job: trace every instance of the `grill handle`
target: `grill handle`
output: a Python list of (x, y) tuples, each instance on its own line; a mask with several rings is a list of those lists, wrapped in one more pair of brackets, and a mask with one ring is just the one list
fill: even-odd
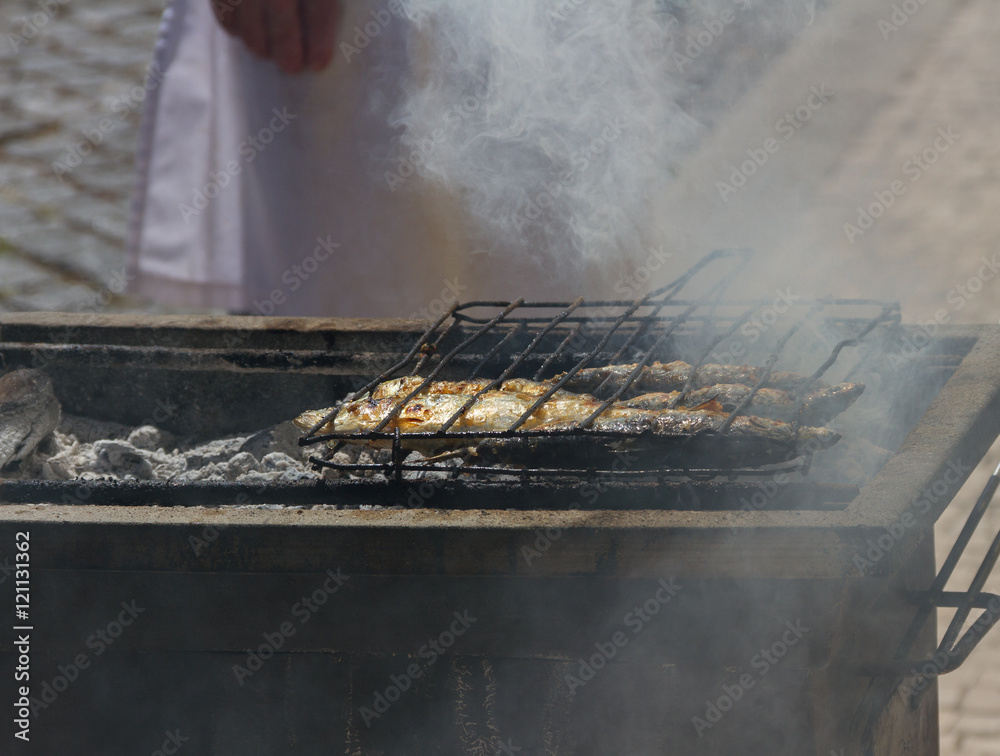
[[(944, 589), (989, 507), (1000, 485), (1000, 465), (998, 465), (978, 498), (949, 554), (928, 590), (912, 595), (919, 608), (895, 654), (891, 664), (870, 666), (859, 671), (867, 676), (889, 675), (915, 679), (911, 689), (921, 692), (927, 688), (926, 681), (958, 669), (990, 630), (1000, 621), (1000, 595), (982, 592), (985, 584), (1000, 557), (1000, 531), (995, 537), (967, 591), (963, 592), (949, 592)], [(933, 657), (921, 660), (910, 660), (906, 658), (931, 613), (939, 608), (957, 608), (956, 612)], [(974, 608), (983, 610), (966, 633), (959, 638), (959, 633)]]

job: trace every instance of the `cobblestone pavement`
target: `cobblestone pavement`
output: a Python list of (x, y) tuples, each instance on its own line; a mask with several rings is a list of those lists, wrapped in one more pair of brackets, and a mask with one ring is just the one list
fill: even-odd
[[(1000, 79), (992, 55), (1000, 25), (1000, 7), (986, 0), (972, 0), (963, 4), (892, 100), (888, 102), (828, 183), (829, 201), (853, 195), (857, 200), (841, 206), (852, 207), (899, 176), (900, 167), (913, 155), (926, 150), (938, 127), (952, 127), (959, 138), (900, 200), (852, 250), (854, 255), (881, 259), (882, 285), (894, 288), (890, 278), (904, 276), (903, 310), (909, 320), (927, 320), (944, 307), (953, 323), (997, 323), (1000, 316), (1000, 282), (985, 280), (979, 293), (949, 299), (947, 294), (976, 275), (982, 257), (991, 258), (1000, 250), (1000, 217), (995, 210), (1000, 204), (1000, 119), (997, 114)], [(960, 669), (939, 679), (943, 756), (995, 756), (1000, 753), (1000, 633), (993, 631)], [(939, 521), (936, 530), (939, 563), (944, 558), (983, 486), (1000, 459), (998, 443)], [(954, 575), (949, 590), (963, 590), (969, 584), (1000, 525), (1000, 501), (995, 501)], [(985, 589), (1000, 592), (1000, 570), (995, 570)], [(946, 626), (951, 616), (943, 612), (940, 624)]]
[[(8, 0), (0, 8), (0, 310), (163, 310), (151, 303), (114, 294), (122, 269), (131, 163), (139, 114), (140, 85), (152, 47), (163, 0), (68, 0), (64, 3)], [(1000, 7), (989, 0), (963, 0), (940, 35), (823, 184), (821, 201), (841, 214), (893, 180), (908, 157), (927, 148), (926, 124), (951, 125), (963, 136), (872, 230), (851, 245), (839, 231), (845, 218), (830, 216), (828, 227), (839, 230), (825, 241), (849, 263), (880, 261), (886, 291), (899, 291), (908, 321), (927, 317), (946, 302), (949, 290), (975, 273), (979, 258), (1000, 249), (1000, 77), (996, 72), (995, 42), (1000, 25)], [(995, 756), (1000, 753), (1000, 629), (989, 635), (968, 664), (940, 681), (942, 749), (944, 756)], [(954, 540), (972, 503), (1000, 456), (998, 444), (940, 521), (936, 533), (941, 557)], [(1000, 504), (990, 512), (954, 578), (951, 589), (966, 587), (1000, 522)], [(994, 284), (951, 313), (954, 322), (997, 322), (1000, 315), (1000, 284)], [(1000, 574), (986, 588), (1000, 593)], [(73, 169), (58, 177), (56, 162)]]
[(115, 295), (120, 292), (132, 159), (144, 91), (141, 87), (153, 46), (164, 0), (8, 0), (0, 5), (0, 310), (112, 311), (124, 308), (150, 308), (150, 303)]

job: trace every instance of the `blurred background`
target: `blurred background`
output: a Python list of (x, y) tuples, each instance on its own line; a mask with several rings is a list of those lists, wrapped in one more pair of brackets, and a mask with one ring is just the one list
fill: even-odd
[[(798, 31), (806, 35), (831, 14), (841, 14), (840, 38), (828, 42), (838, 54), (805, 60), (800, 45), (784, 44), (766, 24), (755, 23), (754, 6), (769, 0), (746, 0), (734, 22), (761, 45), (732, 46), (721, 41), (712, 58), (694, 59), (686, 77), (694, 84), (684, 105), (706, 128), (664, 205), (663, 222), (678, 260), (734, 239), (753, 246), (769, 244), (768, 225), (786, 221), (795, 227), (782, 229), (780, 245), (796, 251), (800, 267), (813, 270), (815, 286), (837, 296), (866, 295), (900, 299), (905, 322), (923, 322), (943, 309), (950, 322), (999, 324), (1000, 276), (981, 277), (984, 260), (1000, 259), (1000, 80), (996, 53), (1000, 7), (990, 0), (829, 1), (793, 3)], [(125, 293), (125, 244), (135, 141), (146, 91), (146, 73), (164, 0), (5, 0), (0, 6), (0, 312), (43, 310), (108, 313), (177, 311)], [(964, 667), (940, 680), (942, 752), (946, 756), (1000, 755), (1000, 630), (991, 633)], [(717, 182), (731, 180), (730, 165), (761, 145), (782, 112), (782, 97), (794, 104), (810, 93), (788, 83), (793, 73), (798, 81), (831, 88), (830, 103), (814, 113), (756, 181), (773, 190), (720, 196)], [(996, 447), (937, 525), (939, 553), (953, 543), (966, 514), (1000, 455)], [(952, 582), (952, 590), (965, 589), (1000, 522), (1000, 505), (995, 505)], [(907, 186), (867, 228), (859, 228), (859, 207), (880, 201), (896, 180)], [(682, 24), (698, 22), (691, 2), (679, 0), (668, 4)], [(778, 213), (773, 210), (781, 189), (790, 197)], [(1000, 591), (1000, 579), (992, 579), (986, 590)], [(741, 75), (720, 77), (720, 67)], [(746, 224), (766, 214), (769, 223)]]

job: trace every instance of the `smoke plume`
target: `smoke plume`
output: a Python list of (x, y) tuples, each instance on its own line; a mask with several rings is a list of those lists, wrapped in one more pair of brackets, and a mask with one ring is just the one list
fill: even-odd
[(501, 2), (469, 2), (465, 0), (401, 0), (396, 11), (410, 22), (410, 61), (417, 61), (400, 106), (389, 117), (393, 126), (401, 128), (401, 141), (392, 163), (416, 172), (461, 198), (472, 224), (473, 238), (492, 254), (536, 254), (540, 249), (561, 260), (630, 257), (645, 249), (651, 200), (676, 168), (678, 158), (697, 132), (698, 124), (677, 105), (682, 83), (673, 67), (670, 25), (677, 20), (654, 0), (505, 0)]

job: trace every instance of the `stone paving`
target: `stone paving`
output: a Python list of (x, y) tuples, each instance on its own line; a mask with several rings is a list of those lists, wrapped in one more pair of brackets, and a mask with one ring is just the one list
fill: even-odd
[(128, 308), (150, 309), (151, 304), (119, 295), (133, 155), (144, 89), (133, 89), (143, 81), (165, 0), (8, 0), (0, 6), (0, 310), (111, 311)]
[[(138, 90), (152, 49), (163, 0), (6, 0), (0, 7), (0, 312), (21, 310), (104, 311), (126, 310), (163, 311), (167, 308), (119, 294), (133, 150), (140, 111)], [(899, 291), (908, 321), (928, 316), (945, 301), (949, 290), (975, 272), (979, 257), (1000, 249), (1000, 79), (996, 72), (995, 40), (1000, 26), (1000, 7), (988, 0), (962, 1), (938, 37), (823, 184), (821, 202), (840, 213), (895, 178), (908, 156), (926, 148), (927, 134), (914, 123), (952, 124), (963, 135), (953, 150), (857, 244), (847, 244), (842, 233), (827, 239), (847, 261), (882, 262), (876, 270), (889, 291)], [(964, 667), (940, 681), (942, 748), (943, 756), (995, 756), (1000, 753), (1000, 629), (989, 636)], [(942, 557), (964, 521), (964, 517), (1000, 455), (998, 444), (937, 525), (938, 550)], [(989, 514), (955, 576), (951, 589), (966, 587), (1000, 522), (999, 504)], [(955, 322), (997, 322), (1000, 315), (1000, 289), (986, 287), (953, 317)], [(987, 588), (1000, 592), (1000, 573)], [(831, 216), (831, 227), (839, 231), (842, 219)]]

